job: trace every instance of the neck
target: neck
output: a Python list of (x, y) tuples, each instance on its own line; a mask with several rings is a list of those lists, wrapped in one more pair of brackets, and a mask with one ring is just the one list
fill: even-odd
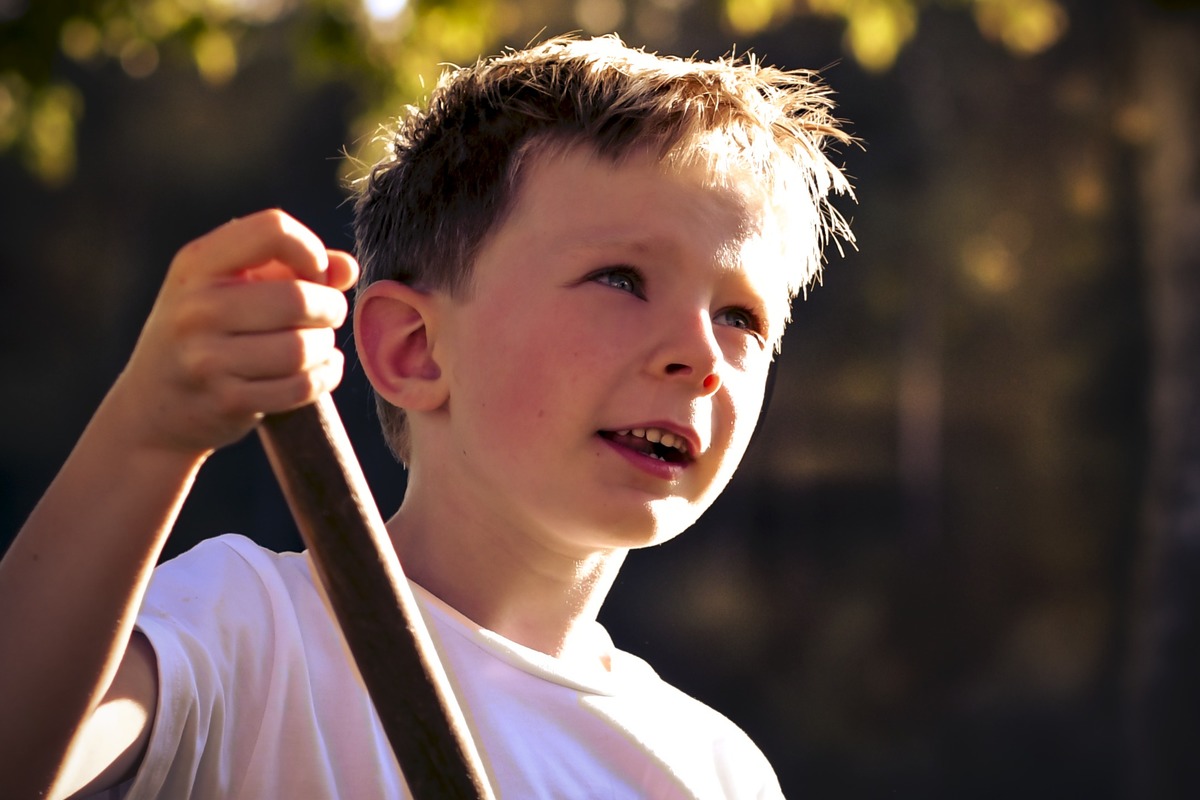
[(590, 661), (597, 659), (607, 667), (609, 653), (601, 651), (591, 633), (600, 608), (623, 561), (626, 550), (568, 553), (542, 545), (539, 538), (488, 519), (473, 519), (460, 507), (442, 506), (427, 510), (418, 502), (408, 500), (386, 524), (406, 576), (474, 622), (514, 642), (559, 658)]

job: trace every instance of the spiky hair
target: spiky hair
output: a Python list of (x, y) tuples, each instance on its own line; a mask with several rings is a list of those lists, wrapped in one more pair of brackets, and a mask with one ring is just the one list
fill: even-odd
[[(458, 295), (470, 291), (473, 262), (482, 243), (511, 207), (525, 162), (549, 149), (584, 144), (616, 162), (632, 152), (649, 150), (670, 166), (700, 165), (717, 184), (747, 174), (763, 191), (796, 244), (787, 281), (792, 297), (820, 278), (823, 247), (831, 236), (853, 241), (847, 224), (828, 201), (832, 193), (852, 193), (848, 181), (823, 151), (830, 141), (851, 142), (835, 119), (829, 90), (813, 71), (769, 68), (750, 55), (709, 61), (658, 55), (627, 47), (615, 35), (584, 40), (564, 36), (443, 73), (425, 108), (410, 107), (386, 135), (388, 153), (359, 184), (355, 210), (355, 231), (362, 272), (359, 288), (384, 279)], [(377, 395), (377, 408), (389, 446), (402, 461), (410, 457), (404, 413)]]

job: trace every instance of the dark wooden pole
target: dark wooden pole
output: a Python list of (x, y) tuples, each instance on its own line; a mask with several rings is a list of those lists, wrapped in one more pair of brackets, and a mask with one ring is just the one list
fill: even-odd
[(417, 800), (459, 800), (493, 798), (480, 759), (368, 487), (331, 397), (324, 395), (317, 403), (289, 412), (265, 416), (257, 429), (351, 652), (378, 713), (413, 797)]

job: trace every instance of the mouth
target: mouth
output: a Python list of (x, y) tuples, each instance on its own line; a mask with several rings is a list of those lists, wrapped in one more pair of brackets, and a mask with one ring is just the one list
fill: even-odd
[(685, 438), (669, 431), (652, 427), (610, 431), (598, 431), (599, 436), (617, 445), (662, 462), (684, 465), (690, 463), (694, 460), (689, 443)]

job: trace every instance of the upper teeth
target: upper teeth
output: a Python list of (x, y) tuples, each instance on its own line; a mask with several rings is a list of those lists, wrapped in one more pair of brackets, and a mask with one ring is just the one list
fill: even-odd
[(655, 428), (636, 428), (617, 432), (622, 435), (632, 435), (639, 438), (643, 438), (651, 442), (675, 449), (685, 454), (689, 451), (686, 439), (670, 432)]

